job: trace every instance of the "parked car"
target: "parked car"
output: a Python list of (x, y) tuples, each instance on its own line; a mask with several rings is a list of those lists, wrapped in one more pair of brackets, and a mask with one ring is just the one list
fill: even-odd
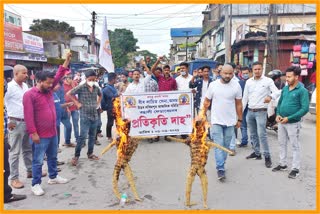
[(309, 112), (312, 114), (316, 114), (316, 88), (312, 94), (309, 107)]

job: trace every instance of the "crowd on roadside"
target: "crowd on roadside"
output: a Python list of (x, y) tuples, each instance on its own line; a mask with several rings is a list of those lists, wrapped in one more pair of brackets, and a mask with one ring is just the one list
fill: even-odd
[[(28, 178), (32, 178), (32, 184), (31, 189), (34, 194), (39, 196), (45, 193), (41, 185), (42, 177), (49, 175), (48, 184), (64, 184), (70, 181), (58, 174), (61, 170), (60, 165), (67, 164), (57, 159), (62, 147), (75, 149), (71, 162), (72, 166), (78, 166), (82, 149), (87, 145), (87, 158), (98, 162), (99, 157), (94, 154), (94, 147), (101, 145), (99, 138), (103, 137), (102, 124), (106, 122), (106, 138), (110, 144), (113, 138), (112, 131), (114, 126), (113, 99), (125, 93), (136, 93), (170, 91), (191, 91), (194, 95), (194, 101), (195, 117), (200, 117), (202, 111), (210, 125), (208, 137), (216, 143), (230, 149), (236, 155), (236, 147), (240, 149), (252, 145), (252, 153), (245, 158), (259, 160), (264, 157), (266, 167), (271, 168), (272, 164), (266, 127), (270, 102), (278, 102), (274, 117), (278, 127), (279, 155), (279, 163), (271, 171), (288, 170), (287, 155), (287, 146), (291, 143), (293, 154), (293, 159), (288, 177), (295, 178), (299, 175), (301, 155), (300, 135), (301, 119), (308, 111), (309, 105), (309, 99), (308, 92), (298, 80), (302, 69), (293, 66), (289, 67), (283, 72), (271, 71), (269, 77), (263, 74), (263, 63), (255, 62), (250, 66), (237, 66), (233, 63), (217, 63), (214, 69), (207, 65), (190, 72), (188, 62), (181, 62), (179, 74), (172, 76), (170, 66), (160, 64), (163, 58), (159, 57), (152, 66), (149, 58), (141, 61), (141, 68), (130, 71), (125, 71), (120, 74), (108, 73), (108, 83), (99, 86), (97, 74), (93, 69), (85, 72), (83, 77), (79, 72), (73, 76), (69, 69), (71, 53), (69, 53), (63, 65), (55, 72), (40, 71), (36, 73), (36, 86), (29, 89), (25, 82), (28, 76), (28, 69), (22, 65), (14, 65), (13, 78), (9, 83), (5, 82), (4, 138), (5, 144), (5, 170), (4, 189), (5, 203), (25, 199), (25, 195), (12, 194), (12, 188), (19, 189), (24, 187), (19, 171), (19, 161), (21, 152)], [(218, 179), (222, 181), (226, 178), (225, 170), (226, 152), (215, 148), (215, 160)], [(41, 170), (45, 159), (48, 165), (48, 172)], [(153, 143), (160, 140), (160, 136), (155, 136), (148, 142)], [(107, 121), (101, 121), (102, 112), (107, 112)], [(60, 138), (60, 131), (64, 132), (64, 139)], [(238, 129), (241, 129), (241, 140), (238, 136)], [(73, 132), (75, 142), (71, 142)], [(171, 142), (169, 138), (164, 137), (164, 140)], [(187, 138), (186, 134), (180, 138)]]

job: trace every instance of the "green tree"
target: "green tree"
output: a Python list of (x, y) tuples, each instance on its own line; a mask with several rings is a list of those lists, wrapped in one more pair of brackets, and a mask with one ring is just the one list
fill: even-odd
[(110, 44), (112, 52), (113, 61), (115, 65), (115, 67), (122, 67), (126, 66), (129, 61), (129, 59), (127, 55), (128, 53), (136, 51), (137, 47), (136, 44), (138, 40), (134, 38), (133, 33), (131, 30), (123, 29), (116, 29), (113, 31), (109, 30), (108, 32), (109, 34)]
[(75, 28), (71, 26), (67, 23), (63, 21), (61, 22), (57, 20), (49, 19), (36, 19), (32, 21), (34, 22), (33, 23), (30, 27), (30, 30), (33, 32), (47, 31), (52, 32), (58, 32), (70, 35), (75, 33)]

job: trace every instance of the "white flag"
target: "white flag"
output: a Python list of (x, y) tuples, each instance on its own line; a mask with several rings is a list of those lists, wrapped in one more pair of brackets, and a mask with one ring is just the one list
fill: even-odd
[(103, 24), (101, 40), (100, 41), (99, 61), (99, 64), (102, 66), (110, 73), (114, 72), (114, 63), (113, 65), (111, 50), (109, 38), (108, 34), (106, 16), (103, 23)]

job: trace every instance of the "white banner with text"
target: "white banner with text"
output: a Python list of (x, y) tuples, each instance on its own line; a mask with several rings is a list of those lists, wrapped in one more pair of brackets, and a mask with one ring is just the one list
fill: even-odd
[(158, 136), (175, 135), (190, 134), (192, 131), (193, 109), (193, 94), (188, 91), (172, 91), (168, 92), (159, 92), (135, 94), (123, 94), (121, 97), (121, 104), (123, 118), (131, 120), (131, 125), (130, 136)]

